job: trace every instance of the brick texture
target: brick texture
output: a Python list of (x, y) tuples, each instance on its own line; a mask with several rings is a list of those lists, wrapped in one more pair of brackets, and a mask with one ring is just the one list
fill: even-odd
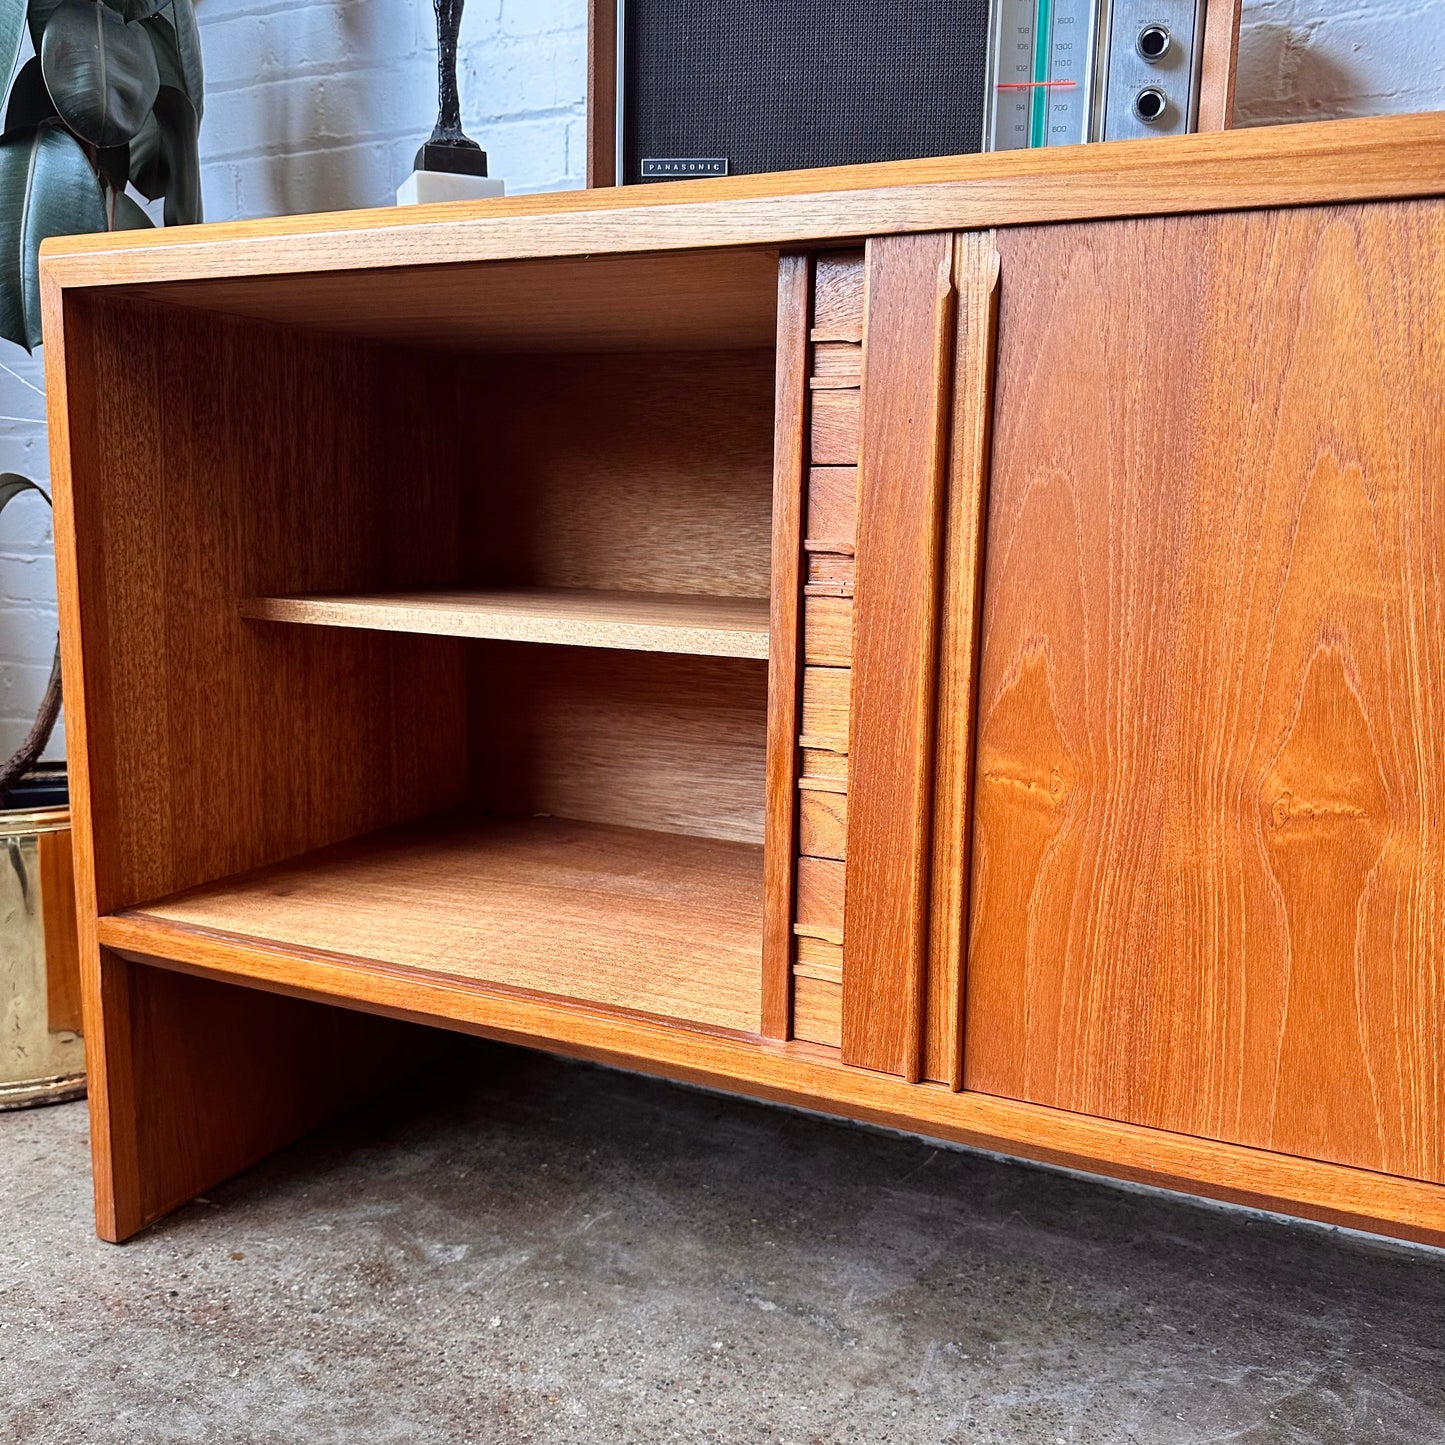
[[(389, 204), (435, 118), (434, 22), (427, 0), (197, 0), (209, 82), (202, 138), (206, 214), (215, 220)], [(1236, 122), (1249, 125), (1445, 107), (1445, 7), (1436, 0), (1245, 0)], [(459, 63), (465, 127), (489, 152), (491, 168), (515, 193), (581, 186), (585, 171), (585, 0), (469, 0), (464, 16)], [(44, 686), (56, 624), (49, 521), (39, 499), (16, 501), (0, 523), (0, 751), (17, 747)], [(0, 420), (0, 470), (16, 470), (43, 481), (47, 474), (44, 440), (38, 364), (7, 346), (0, 360), (25, 380), (0, 373), (0, 415), (23, 420)]]

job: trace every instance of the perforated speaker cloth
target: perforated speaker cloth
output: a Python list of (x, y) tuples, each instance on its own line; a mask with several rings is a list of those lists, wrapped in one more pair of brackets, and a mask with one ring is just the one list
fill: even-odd
[(626, 182), (638, 181), (643, 158), (726, 157), (732, 174), (975, 152), (981, 149), (988, 23), (988, 0), (625, 0), (623, 16), (623, 149)]

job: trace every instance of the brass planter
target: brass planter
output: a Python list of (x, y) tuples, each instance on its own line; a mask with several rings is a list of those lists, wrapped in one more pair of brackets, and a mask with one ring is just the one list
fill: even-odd
[(68, 806), (0, 812), (0, 1110), (80, 1098), (85, 1092), (84, 1048), (81, 1034), (79, 968)]

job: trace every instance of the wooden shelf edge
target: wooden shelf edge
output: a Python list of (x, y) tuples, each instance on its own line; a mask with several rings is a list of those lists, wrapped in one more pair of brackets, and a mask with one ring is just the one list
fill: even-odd
[(240, 614), (247, 620), (597, 648), (767, 660), (769, 640), (769, 605), (767, 599), (545, 589), (516, 589), (501, 591), (437, 591), (249, 597), (239, 603)]
[(1445, 1186), (1060, 1111), (1004, 1098), (952, 1090), (842, 1065), (834, 1051), (818, 1046), (720, 1034), (608, 1013), (566, 1001), (486, 990), (441, 979), (407, 976), (253, 942), (203, 935), (150, 920), (115, 915), (99, 920), (100, 942), (140, 961), (233, 982), (575, 1056), (1061, 1166), (1445, 1247)]

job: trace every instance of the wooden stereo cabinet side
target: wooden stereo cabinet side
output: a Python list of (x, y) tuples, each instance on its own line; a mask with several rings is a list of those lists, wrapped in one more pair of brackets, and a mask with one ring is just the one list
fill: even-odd
[[(586, 164), (586, 185), (591, 189), (617, 185), (618, 0), (588, 0)], [(1204, 0), (1196, 129), (1203, 134), (1230, 128), (1234, 105), (1241, 0)]]
[(618, 0), (587, 0), (587, 65), (586, 184), (588, 188), (616, 186), (617, 160)]
[[(769, 177), (47, 242), (42, 275), (98, 1229), (117, 1240), (376, 1089), (425, 1054), (434, 1024), (1106, 1174), (1436, 1243), (1445, 1242), (1441, 949), (1440, 587), (1445, 116), (1423, 116), (842, 170), (833, 179)], [(1155, 365), (1154, 296), (1178, 297), (1179, 361)]]

